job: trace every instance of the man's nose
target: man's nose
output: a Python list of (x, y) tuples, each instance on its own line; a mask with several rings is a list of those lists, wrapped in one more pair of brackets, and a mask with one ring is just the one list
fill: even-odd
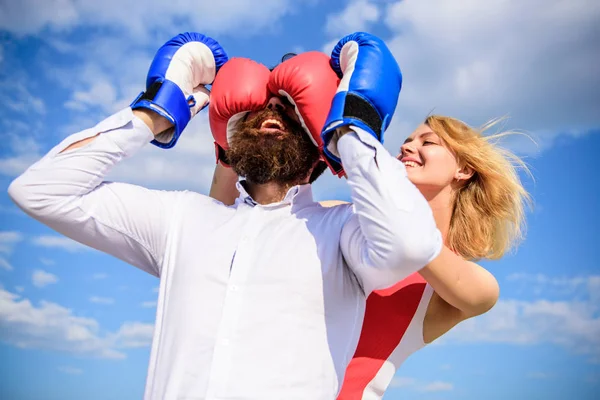
[(274, 111), (276, 110), (283, 111), (285, 110), (285, 106), (281, 99), (278, 97), (271, 97), (268, 102), (267, 107), (269, 109)]

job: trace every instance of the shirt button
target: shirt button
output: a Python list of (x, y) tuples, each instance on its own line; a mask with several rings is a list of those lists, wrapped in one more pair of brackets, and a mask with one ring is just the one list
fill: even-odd
[(231, 291), (236, 291), (238, 290), (238, 286), (236, 285), (231, 285), (230, 288)]

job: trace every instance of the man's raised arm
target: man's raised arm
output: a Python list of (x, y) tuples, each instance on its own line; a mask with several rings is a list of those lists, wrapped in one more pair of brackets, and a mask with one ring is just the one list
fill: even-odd
[(199, 34), (185, 33), (177, 36), (161, 47), (155, 57), (148, 73), (147, 90), (136, 99), (131, 106), (113, 115), (91, 128), (68, 137), (11, 183), (8, 192), (13, 201), (28, 214), (53, 229), (77, 241), (117, 257), (154, 275), (159, 276), (169, 222), (182, 193), (155, 191), (128, 184), (104, 182), (104, 176), (121, 160), (134, 154), (149, 142), (165, 148), (172, 147), (191, 118), (208, 103), (208, 91), (202, 86), (213, 82), (217, 69), (228, 59), (223, 50), (215, 40)]
[(342, 39), (332, 52), (332, 64), (342, 78), (322, 135), (326, 156), (336, 162), (341, 163), (348, 178), (354, 210), (354, 214), (344, 226), (341, 239), (341, 248), (347, 262), (362, 283), (366, 294), (372, 291), (389, 287), (420, 269), (437, 256), (442, 246), (442, 239), (427, 201), (418, 190), (408, 179), (404, 165), (392, 156), (382, 145), (384, 132), (389, 125), (398, 100), (402, 79), (399, 67), (386, 45), (378, 38), (366, 33), (358, 32)]

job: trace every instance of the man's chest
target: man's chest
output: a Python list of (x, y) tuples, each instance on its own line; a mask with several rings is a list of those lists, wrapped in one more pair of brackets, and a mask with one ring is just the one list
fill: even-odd
[(355, 282), (343, 260), (339, 244), (340, 226), (320, 227), (315, 223), (289, 215), (259, 212), (242, 212), (212, 225), (209, 235), (196, 228), (203, 222), (189, 219), (183, 223), (169, 244), (166, 270), (172, 287), (178, 289), (169, 296), (182, 297), (182, 302), (190, 303), (223, 302), (235, 296), (243, 302), (240, 307), (278, 308), (284, 306), (288, 309), (307, 307), (311, 308), (321, 306), (327, 293), (341, 289), (345, 285), (355, 286)]

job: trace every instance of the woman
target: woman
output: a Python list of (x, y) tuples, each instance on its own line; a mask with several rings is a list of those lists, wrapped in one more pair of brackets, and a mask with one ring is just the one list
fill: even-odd
[[(517, 157), (495, 145), (494, 140), (503, 135), (483, 136), (483, 132), (493, 124), (477, 130), (454, 118), (432, 115), (405, 140), (398, 158), (405, 166), (410, 180), (428, 200), (444, 240), (445, 246), (439, 256), (417, 273), (390, 288), (374, 292), (368, 298), (363, 328), (356, 352), (348, 367), (338, 400), (380, 400), (397, 370), (408, 356), (441, 336), (462, 321), (483, 314), (492, 308), (498, 299), (499, 291), (498, 283), (490, 273), (470, 260), (487, 259), (498, 259), (520, 239), (524, 220), (524, 205), (529, 202), (529, 197), (518, 177), (515, 166), (525, 167)], [(237, 177), (225, 168), (217, 167), (210, 196), (232, 204), (236, 195), (234, 187)], [(341, 202), (327, 201), (323, 206), (334, 206)]]

